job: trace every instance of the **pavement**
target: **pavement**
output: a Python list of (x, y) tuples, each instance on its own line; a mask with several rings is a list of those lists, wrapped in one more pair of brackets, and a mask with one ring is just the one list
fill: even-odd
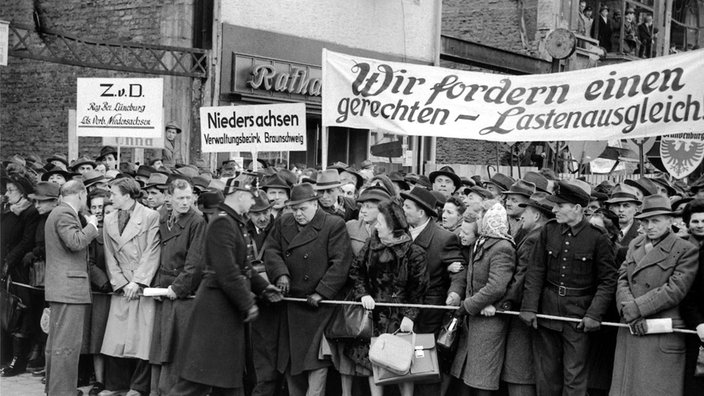
[[(41, 377), (37, 377), (33, 376), (29, 373), (25, 373), (17, 376), (6, 378), (0, 377), (0, 395), (5, 396), (44, 396), (44, 386), (41, 382)], [(91, 386), (87, 386), (79, 389), (83, 390), (85, 396), (87, 396)]]

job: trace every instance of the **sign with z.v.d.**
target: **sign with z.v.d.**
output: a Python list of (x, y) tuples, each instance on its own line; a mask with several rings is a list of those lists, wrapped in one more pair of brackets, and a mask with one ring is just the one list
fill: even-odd
[(289, 103), (285, 104), (257, 105), (206, 107), (200, 107), (201, 139), (201, 148), (203, 152), (222, 152), (245, 151), (255, 152), (268, 151), (303, 151), (307, 150), (306, 141), (306, 109), (304, 103)]
[(77, 78), (77, 107), (76, 112), (77, 136), (127, 137), (142, 138), (160, 138), (163, 133), (163, 79), (159, 78)]

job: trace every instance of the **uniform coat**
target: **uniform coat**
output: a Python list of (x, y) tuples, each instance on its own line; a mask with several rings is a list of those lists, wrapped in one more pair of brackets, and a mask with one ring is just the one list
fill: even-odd
[[(159, 229), (159, 216), (157, 212), (136, 202), (134, 208), (121, 235), (118, 226), (118, 210), (109, 214), (104, 219), (104, 240), (106, 265), (113, 290), (118, 291), (131, 282), (144, 286), (150, 286), (159, 265), (160, 248)], [(155, 300), (149, 298), (141, 298), (134, 300), (129, 300), (120, 294), (112, 295), (109, 315), (101, 353), (111, 356), (148, 360), (154, 325)]]
[[(503, 381), (516, 384), (535, 384), (535, 378), (533, 370), (526, 370), (525, 367), (533, 367), (533, 358), (531, 329), (521, 322), (519, 318), (513, 317), (509, 319), (508, 333), (506, 343), (506, 354), (501, 377)], [(540, 235), (541, 227), (537, 227), (525, 234), (521, 240), (517, 241), (516, 254), (516, 270), (507, 288), (506, 293), (497, 307), (506, 310), (515, 310), (520, 309), (523, 297), (523, 290), (525, 282), (525, 277), (528, 266), (532, 259), (532, 251)]]
[[(643, 318), (672, 318), (674, 328), (684, 328), (684, 321), (680, 311), (680, 305), (694, 282), (698, 265), (698, 251), (692, 244), (677, 237), (671, 232), (647, 253), (645, 247), (647, 240), (646, 236), (641, 236), (632, 241), (625, 261), (620, 268), (616, 296), (616, 303), (619, 310), (625, 302), (635, 302)], [(681, 395), (683, 390), (685, 356), (685, 340), (682, 334), (657, 334), (637, 337), (630, 334), (628, 329), (621, 328), (618, 335), (610, 395)]]
[(66, 203), (62, 203), (50, 212), (45, 227), (46, 255), (45, 297), (47, 302), (56, 302), (76, 304), (91, 304), (91, 288), (88, 273), (88, 248), (92, 240), (97, 237), (98, 231), (96, 227), (89, 224), (82, 228), (77, 212)]
[(481, 310), (489, 305), (497, 304), (505, 294), (508, 285), (512, 278), (515, 267), (515, 249), (512, 243), (506, 240), (497, 238), (487, 238), (484, 243), (476, 248), (466, 272), (467, 280), (466, 297), (462, 304), (468, 314), (464, 318), (464, 328), (462, 329), (457, 352), (451, 368), (451, 374), (473, 388), (492, 390), (497, 390), (499, 386), (499, 379), (503, 365), (505, 349), (505, 343), (508, 326), (508, 318), (501, 316), (485, 317), (480, 315)]
[(255, 303), (252, 292), (258, 294), (269, 284), (253, 270), (247, 257), (248, 251), (247, 247), (249, 236), (244, 218), (227, 205), (221, 204), (219, 208), (223, 211), (219, 216), (213, 218), (206, 231), (204, 250), (205, 254), (205, 266), (203, 278), (196, 294), (195, 303), (186, 334), (197, 335), (185, 339), (178, 355), (176, 365), (181, 368), (180, 376), (186, 380), (219, 388), (239, 388), (243, 386), (243, 377), (245, 365), (245, 324), (243, 320), (249, 310)]
[[(452, 262), (459, 262), (464, 265), (467, 261), (462, 254), (458, 236), (442, 228), (431, 218), (423, 231), (415, 238), (414, 243), (424, 249), (426, 252), (429, 281), (427, 290), (423, 300), (423, 304), (444, 305), (449, 292), (456, 292), (460, 297), (464, 295), (466, 273), (464, 271), (451, 275), (446, 269)], [(417, 333), (436, 333), (441, 328), (445, 311), (437, 310), (422, 310), (418, 316), (414, 326)]]
[[(312, 220), (299, 231), (298, 226), (292, 214), (285, 214), (278, 218), (266, 242), (268, 247), (263, 257), (269, 278), (273, 283), (282, 275), (290, 276), (290, 297), (303, 298), (316, 292), (326, 299), (336, 299), (345, 285), (352, 260), (351, 246), (344, 222), (341, 217), (328, 214), (319, 208)], [(331, 307), (325, 306), (315, 309), (304, 304), (289, 303), (284, 307), (281, 319), (281, 327), (278, 351), (278, 370), (283, 373), (288, 367), (291, 375), (297, 375), (303, 372), (328, 367), (331, 362), (318, 359), (319, 349), (325, 327), (333, 311)]]

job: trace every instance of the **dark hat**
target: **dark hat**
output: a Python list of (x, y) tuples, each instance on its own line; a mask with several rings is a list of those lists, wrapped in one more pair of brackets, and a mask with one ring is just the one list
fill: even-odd
[(52, 163), (53, 161), (57, 161), (62, 162), (67, 168), (69, 164), (69, 163), (66, 156), (62, 154), (55, 154), (46, 159), (46, 163)]
[(658, 190), (657, 186), (655, 184), (652, 180), (645, 178), (641, 177), (640, 179), (636, 180), (626, 179), (624, 182), (625, 184), (636, 188), (642, 192), (644, 197), (655, 194), (657, 194)]
[(635, 9), (629, 6), (630, 7), (627, 7), (625, 12), (626, 14), (631, 13), (635, 13)]
[(262, 181), (261, 189), (265, 191), (270, 188), (284, 189), (290, 192), (292, 186), (286, 182), (283, 178), (277, 174), (273, 175), (264, 177)]
[(508, 176), (501, 173), (495, 173), (489, 180), (485, 182), (485, 187), (487, 183), (488, 184), (492, 184), (498, 187), (502, 191), (507, 191), (510, 187), (515, 181), (514, 179)]
[(30, 179), (18, 174), (11, 174), (7, 176), (0, 178), (0, 184), (5, 187), (7, 183), (11, 183), (15, 185), (20, 191), (24, 196), (28, 196), (29, 194), (33, 193), (34, 189), (34, 185)]
[(79, 166), (83, 165), (88, 164), (95, 168), (96, 164), (93, 160), (85, 156), (74, 161), (70, 164), (69, 168), (75, 172)]
[(250, 209), (250, 212), (261, 212), (266, 210), (270, 208), (273, 204), (269, 202), (267, 195), (264, 191), (258, 189), (258, 192), (254, 199), (255, 203)]
[(96, 157), (97, 162), (98, 161), (102, 161), (102, 159), (106, 156), (112, 154), (117, 160), (117, 151), (114, 147), (110, 146), (103, 146), (100, 151), (100, 153), (98, 157)]
[(147, 180), (143, 189), (156, 188), (160, 190), (166, 190), (168, 185), (170, 181), (168, 176), (162, 173), (155, 172), (150, 175), (148, 180)]
[(106, 182), (107, 178), (100, 172), (93, 170), (88, 172), (87, 172), (81, 176), (83, 184), (87, 187), (89, 187), (97, 183), (102, 182)]
[(589, 195), (591, 195), (592, 190), (592, 186), (590, 184), (583, 180), (577, 179), (573, 179), (566, 182), (570, 184), (580, 188), (584, 191)]
[(653, 182), (658, 186), (662, 187), (662, 188), (666, 189), (668, 196), (672, 196), (677, 194), (677, 192), (672, 186), (669, 182), (664, 176), (660, 176), (660, 177), (649, 179)]
[(672, 211), (678, 211), (678, 207), (681, 205), (686, 204), (690, 202), (695, 198), (692, 197), (683, 197), (672, 201), (671, 206)]
[(182, 131), (179, 125), (174, 121), (171, 121), (166, 124), (165, 129), (175, 129), (177, 132), (177, 134), (180, 134)]
[(57, 184), (43, 181), (38, 183), (35, 188), (33, 193), (29, 194), (28, 197), (33, 200), (42, 201), (58, 199), (60, 192), (60, 186)]
[(429, 216), (433, 216), (437, 217), (437, 213), (436, 209), (437, 201), (434, 195), (430, 191), (423, 187), (415, 186), (409, 193), (403, 192), (400, 193), (401, 197), (405, 199), (410, 199), (424, 209)]
[(584, 207), (588, 205), (590, 197), (589, 194), (580, 187), (563, 181), (558, 181), (555, 186), (555, 194), (548, 197), (547, 199), (555, 203), (563, 203), (578, 204)]
[(192, 179), (192, 184), (195, 191), (200, 192), (207, 190), (209, 185), (212, 178), (209, 179), (208, 177), (201, 175), (197, 176)]
[(14, 154), (9, 160), (5, 161), (3, 161), (3, 165), (6, 166), (11, 163), (14, 163), (21, 166), (22, 167), (26, 167), (26, 163), (25, 159), (21, 156), (17, 154)]
[(512, 184), (509, 190), (501, 192), (502, 194), (507, 195), (513, 194), (520, 195), (527, 197), (531, 197), (536, 191), (535, 184), (523, 180), (519, 180)]
[(55, 168), (51, 170), (42, 174), (41, 179), (43, 181), (48, 181), (48, 180), (52, 175), (57, 174), (63, 176), (66, 181), (71, 180), (74, 174), (66, 171), (60, 168)]
[(353, 167), (348, 167), (348, 168), (340, 170), (339, 171), (340, 173), (345, 172), (347, 172), (355, 176), (356, 179), (355, 186), (356, 189), (360, 189), (363, 186), (364, 182), (364, 177)]
[(640, 213), (635, 216), (636, 219), (642, 219), (658, 215), (664, 215), (673, 216), (673, 212), (668, 198), (656, 194), (654, 195), (646, 196), (643, 200), (643, 205)]
[(594, 189), (590, 195), (590, 200), (593, 201), (595, 200), (601, 202), (605, 202), (609, 198), (607, 194), (595, 190)]
[(201, 206), (201, 211), (205, 213), (213, 213), (219, 211), (218, 207), (224, 200), (224, 196), (221, 190), (215, 189), (210, 189), (201, 193), (198, 198), (197, 204)]
[(276, 173), (280, 178), (284, 180), (287, 185), (292, 186), (297, 183), (298, 179), (297, 175), (293, 172), (289, 170), (285, 169), (281, 169), (276, 172)]
[(495, 198), (493, 193), (490, 191), (482, 187), (478, 186), (474, 186), (467, 189), (465, 189), (465, 193), (468, 194), (472, 192), (480, 196), (484, 199), (491, 199)]
[(380, 186), (371, 186), (363, 191), (357, 199), (357, 202), (360, 203), (368, 201), (390, 201), (391, 197), (388, 191), (384, 187)]
[(529, 171), (521, 178), (526, 181), (534, 184), (537, 191), (544, 192), (548, 192), (549, 181), (545, 176), (538, 172), (534, 171)]
[(136, 176), (140, 176), (142, 177), (149, 178), (151, 174), (157, 172), (156, 168), (146, 165), (142, 165), (140, 166), (139, 166), (136, 172)]
[(148, 164), (151, 166), (153, 166), (155, 162), (159, 161), (163, 161), (163, 158), (161, 157), (154, 157), (150, 159), (149, 158)]
[(462, 181), (460, 177), (456, 173), (452, 167), (448, 166), (444, 166), (440, 168), (440, 169), (430, 173), (429, 176), (431, 186), (435, 181), (438, 176), (445, 176), (451, 179), (455, 186), (455, 191), (462, 185)]
[(429, 190), (432, 188), (432, 184), (429, 179), (428, 176), (422, 175), (421, 174), (415, 182), (415, 185), (420, 186), (424, 188)]
[(403, 190), (410, 190), (410, 186), (404, 177), (400, 172), (391, 172), (388, 176), (391, 181), (399, 184), (400, 188)]
[(316, 183), (315, 190), (324, 190), (339, 187), (342, 185), (339, 174), (337, 170), (333, 168), (330, 168), (318, 173)]
[(199, 171), (197, 167), (193, 165), (185, 165), (181, 167), (180, 167), (173, 171), (173, 173), (185, 176), (190, 179), (191, 179), (199, 175)]
[(243, 173), (235, 177), (227, 179), (223, 192), (225, 196), (229, 195), (237, 191), (245, 191), (249, 192), (254, 196), (258, 195), (257, 184), (257, 178), (245, 173)]
[[(299, 204), (305, 202), (310, 201), (317, 200), (318, 196), (313, 185), (309, 183), (302, 183), (294, 186), (291, 191), (290, 198), (285, 204), (290, 206)], [(332, 171), (337, 172), (333, 169)]]
[(26, 163), (29, 165), (34, 164), (39, 164), (41, 167), (42, 162), (43, 162), (40, 157), (36, 154), (31, 154), (25, 158)]
[(471, 187), (476, 185), (476, 183), (473, 179), (463, 176), (460, 177), (462, 186)]
[(603, 193), (610, 196), (614, 188), (614, 184), (607, 180), (604, 180), (595, 187), (594, 190), (595, 191)]
[(439, 207), (443, 207), (444, 206), (446, 202), (446, 198), (444, 194), (438, 191), (430, 190), (431, 194), (435, 197), (436, 201), (436, 205)]
[(555, 216), (552, 210), (555, 205), (548, 198), (550, 194), (543, 192), (536, 192), (525, 203), (521, 203), (517, 206), (525, 208), (530, 206), (540, 211), (548, 218), (554, 218)]

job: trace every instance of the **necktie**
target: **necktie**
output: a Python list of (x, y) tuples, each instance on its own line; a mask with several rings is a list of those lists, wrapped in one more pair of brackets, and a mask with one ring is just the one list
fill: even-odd
[(130, 211), (120, 210), (118, 213), (118, 227), (120, 235), (122, 234), (130, 218)]

